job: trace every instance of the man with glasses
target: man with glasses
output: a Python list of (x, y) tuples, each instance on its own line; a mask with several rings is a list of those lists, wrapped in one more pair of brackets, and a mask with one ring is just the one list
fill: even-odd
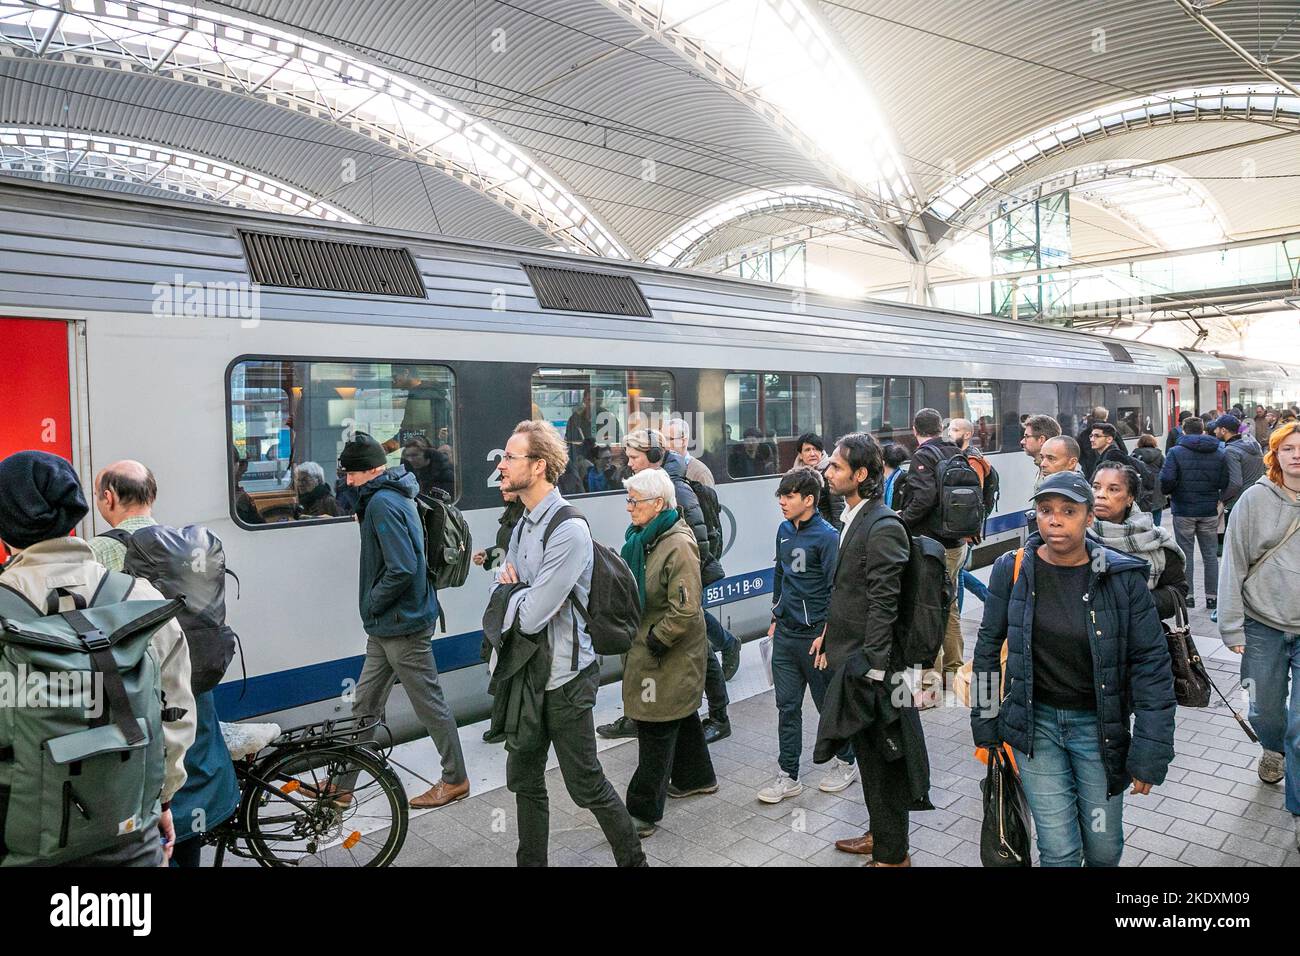
[(599, 662), (583, 619), (572, 603), (589, 601), (593, 564), (593, 545), (587, 523), (576, 515), (560, 521), (543, 545), (548, 526), (559, 510), (569, 506), (554, 486), (567, 467), (569, 453), (564, 440), (550, 423), (526, 420), (517, 426), (500, 461), (501, 490), (518, 495), (525, 508), (492, 589), (512, 587), (502, 626), (503, 632), (515, 626), (522, 634), (545, 634), (550, 650), (550, 670), (538, 714), (540, 746), (508, 753), (506, 775), (507, 788), (516, 796), (519, 835), (518, 866), (546, 866), (549, 836), (549, 807), (545, 776), (548, 753), (553, 745), (567, 791), (578, 806), (593, 812), (620, 866), (644, 866), (646, 860), (630, 814), (603, 772), (597, 753), (592, 712), (599, 684)]

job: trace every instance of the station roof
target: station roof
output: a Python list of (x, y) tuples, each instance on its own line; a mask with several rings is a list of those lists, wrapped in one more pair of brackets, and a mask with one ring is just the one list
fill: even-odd
[(979, 226), (999, 203), (1062, 182), (1158, 247), (1277, 232), (1300, 222), (1296, 137), (1300, 129), (1300, 10), (1292, 0), (1207, 4), (1208, 26), (1174, 0), (1004, 2), (998, 0), (667, 0), (240, 0), (176, 3), (159, 0), (0, 0), (0, 168), (110, 186), (495, 241), (690, 266), (763, 236), (826, 222), (885, 247), (903, 261), (930, 258)]

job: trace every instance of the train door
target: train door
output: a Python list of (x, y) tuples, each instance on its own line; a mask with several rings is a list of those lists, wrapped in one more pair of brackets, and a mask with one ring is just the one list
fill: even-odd
[(1179, 414), (1181, 410), (1181, 384), (1179, 378), (1167, 378), (1167, 407), (1168, 411), (1166, 427), (1166, 431), (1172, 430), (1177, 424)]
[(1226, 411), (1231, 408), (1230, 393), (1230, 384), (1228, 380), (1216, 380), (1215, 405), (1216, 411)]
[(0, 318), (0, 340), (6, 343), (4, 357), (0, 361), (0, 405), (5, 411), (0, 417), (0, 459), (23, 450), (47, 451), (73, 461), (74, 437), (69, 323), (59, 320)]

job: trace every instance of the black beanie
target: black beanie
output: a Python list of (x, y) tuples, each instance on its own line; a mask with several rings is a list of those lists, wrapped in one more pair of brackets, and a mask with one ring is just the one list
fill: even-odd
[(367, 471), (387, 464), (387, 457), (383, 447), (375, 438), (365, 432), (356, 432), (353, 438), (346, 443), (339, 457), (339, 464), (345, 471), (352, 472)]
[(73, 467), (66, 459), (46, 452), (24, 451), (12, 455), (0, 462), (0, 540), (15, 548), (25, 548), (42, 541), (59, 538), (68, 534), (87, 513), (89, 509)]

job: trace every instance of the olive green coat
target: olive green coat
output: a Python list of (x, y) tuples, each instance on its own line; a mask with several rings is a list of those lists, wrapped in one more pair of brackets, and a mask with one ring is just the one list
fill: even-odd
[[(646, 560), (646, 601), (639, 631), (626, 657), (622, 686), (625, 714), (637, 721), (661, 722), (684, 718), (699, 709), (702, 700), (707, 648), (698, 547), (694, 533), (685, 521), (680, 519), (656, 541)], [(669, 649), (657, 659), (650, 651), (645, 638), (652, 632), (658, 642)]]

